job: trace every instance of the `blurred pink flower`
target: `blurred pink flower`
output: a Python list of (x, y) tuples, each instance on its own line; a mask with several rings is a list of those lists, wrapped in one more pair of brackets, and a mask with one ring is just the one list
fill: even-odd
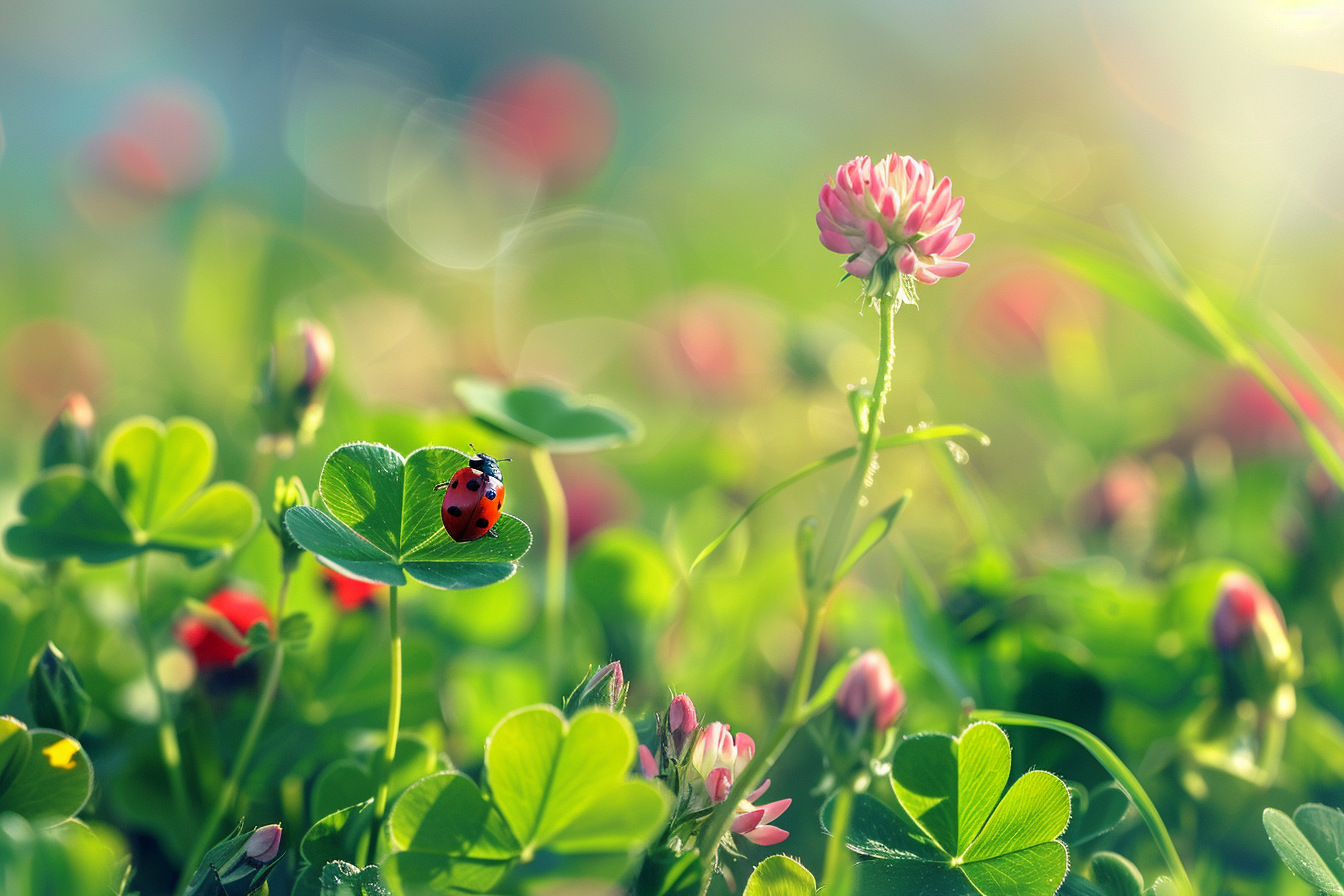
[(938, 183), (928, 162), (891, 154), (875, 165), (866, 155), (839, 167), (834, 177), (821, 187), (817, 219), (822, 244), (832, 251), (850, 256), (844, 267), (850, 275), (869, 281), (868, 296), (875, 296), (888, 292), (893, 274), (927, 284), (963, 273), (969, 265), (956, 259), (973, 243), (974, 234), (957, 234), (965, 198), (952, 196), (951, 181), (945, 177)]
[(1215, 646), (1224, 651), (1231, 650), (1246, 642), (1259, 628), (1273, 636), (1286, 639), (1286, 624), (1279, 603), (1258, 583), (1241, 572), (1228, 572), (1219, 580), (1217, 601), (1212, 621), (1212, 632)]
[(870, 721), (875, 731), (883, 732), (893, 724), (905, 708), (905, 693), (893, 675), (887, 657), (880, 650), (869, 650), (862, 654), (849, 668), (837, 693), (836, 704), (843, 716), (856, 725), (866, 720)]
[(656, 760), (651, 750), (645, 745), (641, 744), (638, 748), (638, 758), (641, 772), (645, 778), (651, 780), (658, 776), (659, 768)]

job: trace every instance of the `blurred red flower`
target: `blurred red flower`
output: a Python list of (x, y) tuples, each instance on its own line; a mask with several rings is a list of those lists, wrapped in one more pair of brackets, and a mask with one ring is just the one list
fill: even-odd
[(354, 611), (372, 602), (375, 596), (384, 586), (355, 579), (326, 567), (321, 567), (324, 587), (332, 596), (339, 609), (343, 612)]
[[(198, 618), (193, 617), (182, 622), (177, 629), (177, 637), (180, 643), (193, 653), (198, 667), (202, 669), (229, 667), (245, 652), (245, 648), (229, 640)], [(206, 602), (207, 606), (221, 614), (236, 630), (241, 638), (256, 623), (263, 622), (270, 626), (271, 616), (265, 604), (252, 594), (241, 590), (223, 589), (218, 591)]]

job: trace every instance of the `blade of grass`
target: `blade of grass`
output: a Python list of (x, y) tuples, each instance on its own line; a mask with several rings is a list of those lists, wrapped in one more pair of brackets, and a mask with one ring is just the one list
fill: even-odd
[[(749, 504), (727, 529), (708, 544), (693, 561), (688, 571), (692, 571), (715, 550), (756, 510), (770, 499), (792, 485), (810, 476), (855, 456), (857, 448), (852, 446), (826, 456), (819, 460), (802, 468), (770, 488)], [(943, 425), (882, 437), (876, 445), (879, 450), (930, 441), (943, 440), (967, 435), (987, 445), (990, 439), (981, 432), (971, 427), (962, 425)]]
[(1164, 822), (1152, 801), (1136, 777), (1116, 754), (1097, 736), (1073, 724), (1045, 717), (999, 710), (976, 710), (971, 714), (973, 719), (989, 721), (1001, 725), (1040, 728), (1054, 731), (1070, 737), (1090, 752), (1129, 796), (1147, 825), (1171, 873), (1182, 893), (1192, 896), (1197, 895)]

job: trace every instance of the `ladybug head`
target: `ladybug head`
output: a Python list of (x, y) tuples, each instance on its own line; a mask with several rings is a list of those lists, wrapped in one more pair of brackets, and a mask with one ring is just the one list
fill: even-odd
[[(479, 451), (475, 457), (469, 460), (469, 467), (486, 475), (502, 481), (502, 472), (499, 466), (499, 462), (512, 460), (508, 458), (498, 459)], [(474, 445), (469, 446), (474, 450)]]

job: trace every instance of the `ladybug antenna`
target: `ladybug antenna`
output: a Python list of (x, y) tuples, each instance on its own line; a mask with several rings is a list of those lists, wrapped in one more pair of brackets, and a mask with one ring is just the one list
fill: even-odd
[(499, 459), (495, 459), (499, 462), (504, 462), (511, 461), (514, 459), (510, 458), (497, 458)]

